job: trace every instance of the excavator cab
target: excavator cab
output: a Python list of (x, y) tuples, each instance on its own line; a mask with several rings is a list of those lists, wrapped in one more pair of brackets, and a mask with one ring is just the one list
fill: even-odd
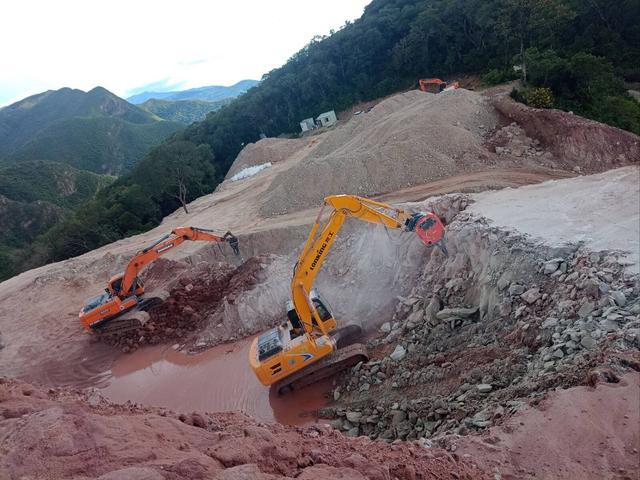
[[(124, 276), (124, 272), (119, 274), (115, 275), (111, 278), (105, 291), (113, 296), (120, 295), (130, 296), (131, 293), (125, 292), (121, 292), (122, 281)], [(131, 289), (132, 294), (140, 296), (144, 293), (144, 285), (141, 279), (136, 276)]]
[[(315, 308), (320, 319), (327, 328), (328, 329), (335, 328), (336, 322), (331, 312), (331, 310), (326, 300), (321, 297), (315, 289), (313, 289), (309, 297)], [(288, 322), (286, 322), (292, 339), (304, 333), (304, 327), (296, 311), (292, 301), (288, 301), (286, 305)], [(317, 320), (313, 316), (312, 321), (314, 327), (318, 327)]]
[(104, 304), (111, 298), (110, 294), (107, 292), (96, 296), (89, 298), (85, 303), (81, 310), (81, 313), (86, 313)]

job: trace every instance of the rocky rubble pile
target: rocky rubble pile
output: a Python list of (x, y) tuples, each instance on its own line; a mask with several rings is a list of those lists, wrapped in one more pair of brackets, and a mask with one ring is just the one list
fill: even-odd
[(545, 151), (539, 140), (528, 137), (522, 128), (517, 123), (514, 122), (496, 131), (487, 142), (490, 149), (499, 155), (511, 155), (518, 158), (539, 158), (542, 165), (546, 163), (553, 166), (553, 156), (550, 152)]
[[(203, 261), (193, 268), (182, 271), (170, 288), (169, 297), (165, 302), (149, 311), (150, 319), (142, 328), (135, 331), (117, 335), (105, 336), (104, 341), (120, 348), (124, 352), (131, 352), (146, 344), (154, 345), (177, 339), (186, 342), (193, 333), (201, 329), (211, 320), (211, 316), (222, 302), (233, 304), (239, 294), (253, 286), (260, 281), (263, 272), (271, 259), (267, 254), (250, 258), (238, 268), (223, 262), (209, 263)], [(221, 342), (236, 339), (221, 332), (216, 341)], [(151, 269), (149, 273), (153, 275), (155, 271)]]
[(638, 278), (624, 271), (625, 261), (615, 253), (590, 253), (576, 246), (556, 248), (534, 243), (527, 237), (487, 226), (483, 220), (470, 218), (463, 213), (448, 227), (447, 242), (451, 254), (448, 259), (433, 253), (418, 283), (407, 298), (399, 298), (393, 320), (382, 324), (378, 337), (368, 342), (373, 354), (369, 362), (355, 366), (333, 392), (338, 406), (327, 408), (322, 414), (334, 418), (332, 425), (352, 436), (367, 435), (372, 438), (430, 441), (446, 433), (464, 434), (482, 430), (501, 421), (527, 403), (536, 403), (551, 389), (587, 383), (595, 375), (615, 383), (619, 374), (629, 367), (640, 370), (640, 306)]

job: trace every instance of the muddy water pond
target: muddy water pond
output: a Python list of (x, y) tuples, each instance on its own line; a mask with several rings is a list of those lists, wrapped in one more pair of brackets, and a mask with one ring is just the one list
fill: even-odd
[(289, 425), (302, 425), (316, 422), (315, 411), (328, 403), (327, 394), (331, 388), (331, 380), (280, 396), (258, 382), (248, 363), (248, 355), (251, 339), (246, 339), (235, 343), (222, 345), (196, 355), (188, 355), (168, 346), (147, 347), (130, 354), (120, 356), (113, 364), (107, 384), (100, 392), (114, 402), (123, 403), (129, 400), (136, 403), (166, 407), (179, 412), (201, 411), (208, 412), (241, 411), (262, 422), (276, 422)]

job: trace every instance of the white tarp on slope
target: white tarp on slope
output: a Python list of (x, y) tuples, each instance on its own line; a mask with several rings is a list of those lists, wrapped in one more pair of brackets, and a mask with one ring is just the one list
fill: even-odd
[(273, 165), (269, 162), (263, 164), (247, 167), (243, 169), (239, 172), (234, 175), (229, 179), (232, 181), (236, 181), (256, 175), (259, 172), (263, 170), (272, 166)]

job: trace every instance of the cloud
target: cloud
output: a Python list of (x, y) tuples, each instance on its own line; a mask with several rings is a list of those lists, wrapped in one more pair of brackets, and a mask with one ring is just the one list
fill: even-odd
[(100, 84), (117, 95), (126, 96), (146, 90), (163, 91), (211, 85), (231, 85), (242, 79), (259, 79), (265, 73), (281, 65), (316, 34), (325, 34), (343, 24), (345, 20), (359, 17), (369, 0), (324, 0), (321, 6), (298, 0), (238, 0), (231, 2), (192, 0), (183, 0), (178, 9), (174, 0), (110, 0), (107, 9), (102, 2), (75, 0), (7, 0), (2, 2), (1, 12), (0, 45), (4, 46), (0, 60), (0, 104), (47, 90), (69, 87), (88, 91)]
[(143, 85), (144, 86), (137, 87), (127, 91), (126, 96), (130, 96), (135, 95), (139, 93), (146, 92), (167, 92), (181, 89), (185, 85), (185, 81), (173, 81), (169, 78), (165, 78), (165, 79)]
[(206, 58), (200, 58), (202, 59), (198, 59), (190, 61), (181, 62), (182, 65), (189, 66), (193, 66), (203, 64), (207, 62), (209, 60)]

